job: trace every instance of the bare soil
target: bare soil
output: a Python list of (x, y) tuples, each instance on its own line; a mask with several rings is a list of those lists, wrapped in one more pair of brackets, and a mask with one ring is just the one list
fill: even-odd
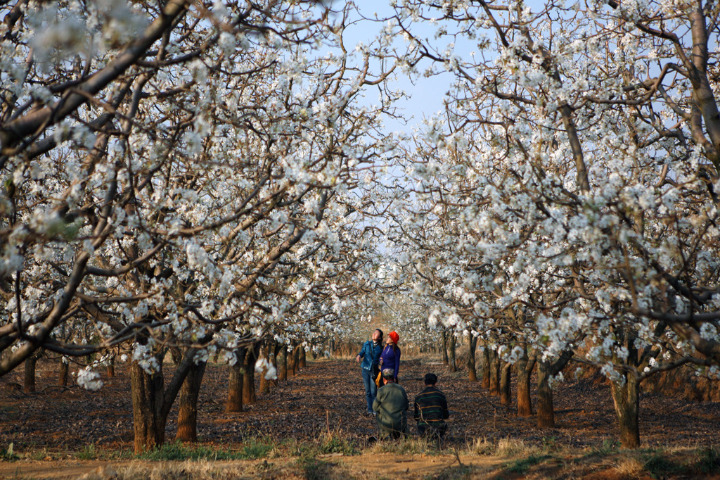
[[(79, 462), (76, 455), (91, 445), (96, 449), (131, 450), (133, 430), (129, 379), (122, 365), (116, 366), (116, 377), (104, 378), (105, 386), (98, 392), (85, 391), (77, 387), (57, 387), (57, 364), (40, 361), (38, 365), (38, 393), (26, 394), (18, 388), (22, 382), (22, 371), (17, 371), (0, 378), (0, 453), (13, 443), (14, 451), (35, 461), (0, 462), (0, 478), (73, 478), (96, 470), (108, 462)], [(375, 432), (374, 419), (365, 415), (365, 401), (359, 366), (353, 360), (318, 360), (261, 396), (242, 413), (227, 414), (224, 407), (227, 391), (227, 367), (209, 364), (200, 396), (198, 434), (204, 445), (232, 449), (250, 439), (267, 437), (277, 442), (292, 440), (313, 442), (329, 434), (349, 440), (360, 449), (371, 449)], [(446, 451), (466, 451), (478, 438), (490, 443), (509, 439), (549, 450), (571, 448), (586, 452), (617, 450), (617, 429), (609, 388), (602, 379), (582, 379), (566, 381), (555, 389), (556, 428), (537, 429), (534, 418), (517, 417), (513, 405), (503, 406), (476, 382), (467, 382), (466, 371), (451, 372), (436, 359), (418, 358), (403, 361), (399, 379), (411, 399), (423, 389), (422, 378), (427, 371), (439, 374), (439, 386), (447, 395), (451, 413), (449, 433), (444, 445)], [(720, 402), (693, 402), (656, 394), (642, 394), (640, 411), (641, 437), (644, 447), (700, 448), (720, 445), (717, 434), (720, 427)], [(392, 462), (366, 450), (361, 456), (329, 457), (321, 462), (330, 472), (339, 469), (351, 477), (365, 478), (409, 476), (416, 478), (450, 478), (488, 477), (499, 465), (507, 467), (508, 460), (490, 456), (418, 455), (392, 455)], [(299, 470), (294, 459), (261, 461), (225, 462), (233, 470), (239, 465), (253, 477), (293, 476)], [(167, 440), (174, 439), (176, 412), (168, 421)], [(559, 463), (552, 467), (556, 473), (566, 468), (569, 460), (555, 459)], [(605, 465), (607, 478), (617, 476), (616, 465)], [(502, 478), (525, 478), (527, 474), (513, 474), (505, 469)], [(280, 474), (283, 462), (294, 465), (294, 470)], [(444, 471), (453, 472), (461, 476), (441, 477)], [(583, 476), (603, 474), (598, 469)], [(537, 478), (557, 477), (548, 473)], [(113, 464), (127, 467), (128, 461)], [(262, 465), (257, 472), (252, 465)]]

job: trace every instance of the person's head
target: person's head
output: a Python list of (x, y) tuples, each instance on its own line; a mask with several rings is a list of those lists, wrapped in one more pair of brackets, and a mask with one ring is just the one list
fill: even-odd
[(382, 370), (382, 377), (385, 384), (394, 382), (394, 370), (389, 368)]
[(427, 386), (434, 386), (437, 382), (437, 377), (435, 374), (431, 373), (427, 373), (424, 377), (424, 384)]
[(378, 343), (382, 343), (383, 339), (383, 333), (381, 329), (377, 329), (373, 332), (372, 336), (372, 340)]
[(387, 343), (391, 343), (397, 345), (397, 344), (399, 341), (399, 336), (397, 332), (393, 331), (392, 331), (388, 334), (388, 338)]

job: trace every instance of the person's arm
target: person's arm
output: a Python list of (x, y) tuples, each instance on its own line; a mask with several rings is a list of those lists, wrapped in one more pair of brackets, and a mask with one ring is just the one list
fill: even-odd
[(447, 405), (447, 401), (445, 396), (444, 393), (441, 397), (442, 417), (444, 419), (448, 419), (449, 417), (449, 413)]
[(365, 342), (362, 347), (356, 358), (356, 362), (358, 362), (359, 363), (364, 356), (364, 352), (366, 344)]
[(381, 397), (383, 394), (382, 395), (379, 389), (378, 393), (375, 399), (374, 399), (372, 407), (373, 411), (378, 412), (380, 411), (381, 401), (380, 402)]
[(416, 421), (418, 420), (420, 416), (419, 413), (419, 406), (418, 408), (417, 398), (414, 402), (414, 410), (413, 417)]

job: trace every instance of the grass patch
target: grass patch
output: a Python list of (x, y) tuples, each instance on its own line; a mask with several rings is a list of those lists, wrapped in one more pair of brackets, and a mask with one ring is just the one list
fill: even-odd
[(319, 447), (319, 451), (324, 454), (337, 453), (348, 455), (356, 455), (360, 452), (350, 441), (340, 435), (328, 434), (323, 438)]
[(424, 477), (428, 480), (458, 480), (462, 479), (475, 478), (473, 475), (475, 469), (471, 466), (467, 465), (455, 465), (457, 466), (446, 467), (440, 474)]
[(373, 453), (390, 453), (400, 455), (410, 455), (414, 454), (437, 455), (443, 452), (437, 448), (437, 442), (420, 437), (407, 437), (395, 440), (379, 440), (367, 450)]
[(495, 455), (497, 449), (497, 445), (491, 441), (489, 441), (484, 436), (482, 439), (478, 437), (474, 439), (466, 445), (465, 451), (469, 454), (484, 456), (488, 456)]
[(665, 452), (657, 452), (646, 456), (645, 455), (643, 468), (654, 478), (664, 478), (668, 475), (675, 475), (684, 473), (688, 473), (688, 469), (686, 465), (675, 461), (669, 458)]
[(720, 450), (714, 447), (707, 447), (701, 449), (698, 453), (699, 460), (694, 464), (698, 472), (705, 474), (709, 474), (720, 473)]
[(136, 458), (143, 460), (155, 461), (204, 460), (243, 460), (263, 458), (267, 456), (273, 450), (274, 446), (271, 442), (253, 439), (235, 451), (224, 449), (219, 449), (202, 445), (185, 445), (180, 442), (167, 443), (156, 449), (140, 454)]
[(615, 470), (622, 478), (639, 478), (644, 470), (644, 466), (642, 462), (636, 458), (631, 457), (629, 458), (622, 458), (618, 461), (616, 465)]
[(507, 457), (522, 456), (527, 456), (527, 458), (533, 457), (537, 454), (538, 448), (527, 444), (522, 439), (515, 439), (507, 437), (499, 440), (497, 446), (495, 454), (501, 456)]
[(3, 461), (14, 461), (19, 459), (19, 457), (15, 454), (14, 449), (14, 443), (11, 442), (8, 446), (9, 447), (1, 452), (0, 453), (0, 460)]
[(275, 447), (272, 441), (265, 439), (262, 440), (258, 439), (252, 439), (243, 446), (240, 457), (234, 457), (237, 459), (255, 459), (267, 457), (269, 454)]
[(549, 459), (554, 458), (550, 455), (544, 454), (534, 454), (522, 459), (519, 459), (511, 463), (506, 467), (506, 471), (511, 473), (522, 474), (526, 473), (531, 467), (539, 464)]
[(612, 439), (604, 439), (601, 445), (596, 446), (592, 447), (591, 451), (589, 456), (593, 456), (604, 457), (614, 455), (619, 452), (620, 445), (619, 441)]
[[(211, 461), (187, 461), (182, 463), (153, 465), (134, 464), (116, 471), (109, 467), (98, 473), (96, 477), (90, 477), (100, 480), (227, 480), (234, 480), (238, 478), (238, 469), (218, 466)], [(265, 463), (257, 466), (254, 470), (244, 471), (242, 478), (278, 478), (272, 464)]]
[(324, 480), (332, 477), (332, 465), (329, 463), (318, 459), (314, 457), (300, 457), (297, 462), (298, 467), (302, 470), (305, 479), (310, 480)]
[(77, 459), (82, 460), (93, 460), (99, 458), (94, 444), (90, 444), (85, 446), (81, 452), (79, 452), (75, 455)]

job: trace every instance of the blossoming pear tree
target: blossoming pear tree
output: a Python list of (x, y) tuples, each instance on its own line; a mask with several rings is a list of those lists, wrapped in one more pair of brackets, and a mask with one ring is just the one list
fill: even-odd
[[(273, 283), (272, 273), (290, 251), (316, 260), (315, 250), (337, 244), (325, 212), (357, 182), (356, 169), (369, 165), (388, 148), (384, 140), (369, 135), (383, 106), (359, 108), (353, 104), (364, 85), (380, 82), (389, 72), (371, 73), (369, 47), (348, 52), (342, 37), (346, 12), (317, 2), (225, 3), (206, 4), (177, 0), (163, 4), (111, 2), (16, 2), (0, 7), (4, 13), (2, 55), (3, 100), (0, 127), (0, 168), (3, 174), (0, 269), (0, 289), (6, 300), (0, 334), (0, 375), (7, 373), (41, 347), (68, 356), (86, 355), (130, 342), (136, 451), (162, 444), (167, 415), (189, 373), (217, 354), (232, 363), (237, 349), (265, 334), (272, 317), (262, 315), (276, 301), (262, 286)], [(72, 321), (91, 325), (97, 335), (92, 343), (64, 342), (55, 332)], [(175, 347), (182, 351), (172, 380), (165, 386), (162, 371), (166, 351)], [(87, 370), (77, 380), (92, 388), (100, 386), (97, 375)], [(309, 285), (297, 285), (295, 293), (301, 303)]]
[[(611, 382), (623, 446), (638, 446), (638, 383), (657, 371), (688, 362), (718, 366), (720, 347), (718, 334), (717, 203), (720, 127), (717, 104), (716, 54), (718, 9), (712, 2), (611, 2), (550, 2), (536, 6), (518, 2), (449, 1), (439, 5), (410, 1), (396, 3), (395, 32), (406, 36), (411, 46), (408, 64), (417, 69), (426, 58), (433, 66), (456, 74), (457, 84), (447, 97), (447, 114), (422, 137), (444, 153), (417, 175), (430, 186), (439, 172), (457, 177), (433, 192), (440, 206), (453, 206), (453, 217), (467, 233), (455, 250), (480, 267), (469, 291), (482, 293), (473, 308), (483, 316), (521, 307), (532, 321), (531, 338), (547, 360), (572, 350), (581, 360), (602, 365)], [(461, 55), (438, 47), (414, 30), (415, 23), (432, 20), (437, 27), (437, 38), (473, 45), (475, 51)], [(471, 188), (464, 188), (462, 177), (471, 179)]]

